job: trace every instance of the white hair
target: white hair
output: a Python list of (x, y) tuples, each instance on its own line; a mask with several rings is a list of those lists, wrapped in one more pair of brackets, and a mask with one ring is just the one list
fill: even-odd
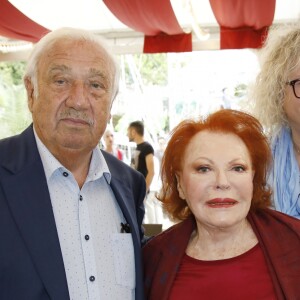
[(35, 96), (39, 95), (38, 94), (38, 86), (37, 81), (38, 71), (37, 69), (38, 63), (42, 55), (52, 47), (57, 41), (62, 40), (72, 40), (76, 41), (80, 40), (87, 41), (94, 43), (99, 46), (105, 51), (107, 55), (110, 60), (110, 65), (114, 78), (112, 90), (112, 100), (115, 98), (118, 92), (119, 80), (120, 75), (119, 66), (115, 58), (111, 53), (111, 51), (102, 37), (92, 32), (86, 30), (74, 28), (65, 27), (53, 31), (45, 35), (34, 47), (29, 57), (26, 68), (24, 78), (29, 78), (33, 84), (35, 92)]

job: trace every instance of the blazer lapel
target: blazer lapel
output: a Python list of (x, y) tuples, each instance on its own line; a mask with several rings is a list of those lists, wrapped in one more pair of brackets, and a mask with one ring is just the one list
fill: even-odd
[[(26, 245), (38, 272), (44, 284), (47, 291), (52, 299), (69, 299), (69, 295), (63, 261), (54, 219), (50, 198), (41, 160), (34, 139), (32, 127), (24, 133), (19, 145), (14, 145), (19, 153), (14, 153), (14, 158), (9, 159), (4, 167), (9, 171), (2, 181), (8, 204), (11, 210), (12, 215), (19, 229), (21, 237)], [(23, 153), (26, 153), (26, 158)]]
[(130, 226), (131, 230), (131, 232), (138, 242), (138, 243), (140, 247), (140, 240), (139, 229), (137, 226), (137, 222), (134, 220), (136, 219), (135, 214), (136, 209), (134, 207), (132, 198), (132, 194), (124, 184), (117, 179), (116, 180), (113, 176), (111, 179), (111, 187), (118, 203), (123, 213), (126, 220)]
[(135, 294), (136, 299), (144, 299), (143, 285), (142, 268), (141, 243), (140, 229), (138, 228), (138, 224), (136, 220), (136, 209), (133, 197), (132, 191), (130, 191), (128, 187), (120, 180), (115, 178), (112, 173), (111, 184), (110, 184), (116, 199), (122, 211), (125, 218), (131, 229), (132, 238), (133, 242), (134, 249), (135, 267), (136, 287)]

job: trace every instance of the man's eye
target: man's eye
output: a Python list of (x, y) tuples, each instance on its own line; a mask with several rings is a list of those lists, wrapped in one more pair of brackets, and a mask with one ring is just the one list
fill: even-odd
[(97, 82), (92, 82), (90, 83), (93, 88), (98, 89), (103, 89), (103, 85)]
[(55, 83), (59, 85), (62, 85), (66, 83), (66, 80), (64, 79), (57, 79), (59, 80), (55, 80)]

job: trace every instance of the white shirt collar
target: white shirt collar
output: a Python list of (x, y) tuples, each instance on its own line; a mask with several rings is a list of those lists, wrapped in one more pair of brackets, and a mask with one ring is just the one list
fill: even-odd
[[(110, 184), (111, 178), (111, 174), (108, 167), (104, 157), (99, 147), (94, 147), (92, 157), (86, 181), (93, 181), (100, 178), (103, 174), (108, 184)], [(72, 173), (64, 167), (52, 154), (39, 138), (34, 128), (34, 133), (37, 145), (38, 150), (43, 164), (47, 182), (56, 170), (60, 170), (62, 172), (66, 171)]]

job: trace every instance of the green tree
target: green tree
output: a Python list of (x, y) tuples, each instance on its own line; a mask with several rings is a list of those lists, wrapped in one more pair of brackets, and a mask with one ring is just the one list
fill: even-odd
[(160, 53), (158, 54), (142, 54), (128, 55), (124, 55), (121, 59), (123, 63), (122, 65), (125, 70), (125, 80), (127, 85), (137, 84), (136, 83), (144, 85), (151, 85), (166, 86), (168, 82), (168, 78), (167, 53)]
[(23, 77), (26, 65), (25, 62), (0, 62), (0, 71), (2, 84), (12, 85), (21, 85), (23, 82)]
[(27, 107), (26, 91), (22, 80), (25, 68), (25, 62), (1, 62), (0, 65), (0, 124), (1, 122), (0, 138), (7, 137), (16, 134), (20, 132), (31, 123), (31, 116)]

